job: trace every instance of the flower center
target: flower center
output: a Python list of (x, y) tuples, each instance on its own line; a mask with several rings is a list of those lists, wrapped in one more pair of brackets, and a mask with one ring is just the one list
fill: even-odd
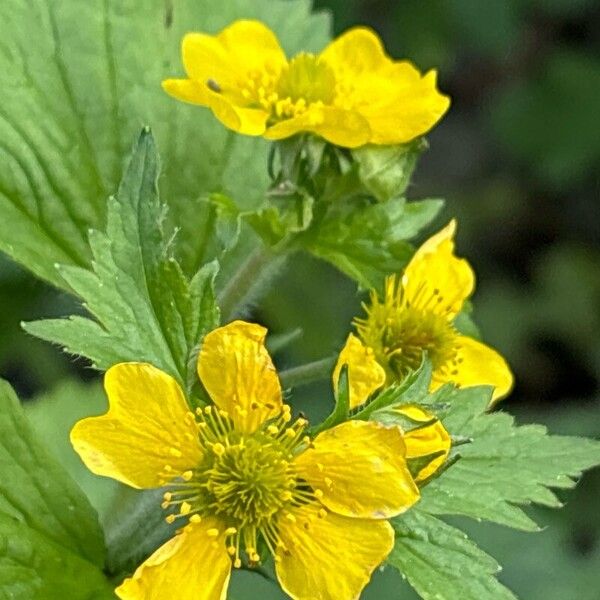
[(291, 461), (291, 448), (260, 433), (246, 439), (240, 437), (237, 443), (222, 448), (213, 446), (213, 455), (208, 457), (206, 469), (202, 475), (210, 500), (210, 506), (215, 513), (239, 524), (248, 523), (260, 527), (261, 523), (269, 519), (288, 502), (296, 485), (296, 479)]
[(357, 330), (363, 342), (374, 351), (377, 361), (385, 368), (389, 382), (402, 380), (411, 372), (419, 367), (426, 352), (434, 370), (443, 370), (456, 362), (457, 358), (456, 331), (446, 315), (436, 313), (431, 307), (439, 302), (439, 291), (423, 285), (418, 306), (410, 305), (397, 278), (390, 278), (386, 284), (386, 293), (383, 301), (373, 294), (370, 306), (365, 307), (367, 314), (366, 318), (356, 320)]
[(330, 104), (334, 99), (336, 80), (333, 72), (329, 66), (312, 54), (306, 53), (300, 53), (291, 60), (287, 68), (281, 74), (277, 86), (277, 93), (280, 98), (288, 98), (294, 103), (303, 100), (308, 104), (319, 102)]
[(224, 532), (216, 531), (216, 535), (224, 534), (227, 539), (227, 546), (237, 568), (241, 565), (240, 548), (244, 549), (250, 563), (257, 563), (260, 557), (257, 553), (258, 539), (262, 538), (275, 557), (281, 549), (277, 524), (279, 519), (287, 516), (291, 508), (315, 499), (314, 494), (296, 474), (293, 460), (298, 451), (309, 442), (303, 432), (307, 423), (303, 418), (290, 425), (290, 409), (286, 405), (278, 418), (262, 425), (256, 432), (249, 434), (238, 432), (226, 412), (210, 406), (187, 415), (197, 424), (200, 443), (203, 449), (203, 458), (200, 464), (182, 474), (180, 479), (169, 484), (169, 490), (164, 495), (163, 509), (176, 508), (178, 512), (167, 515), (168, 524), (183, 516), (193, 521), (199, 521), (205, 516), (217, 517), (224, 525)]
[(313, 54), (301, 53), (296, 56), (278, 73), (267, 65), (262, 71), (248, 73), (246, 79), (240, 83), (242, 97), (248, 108), (260, 108), (271, 114), (270, 119), (271, 123), (297, 116), (305, 112), (310, 105), (319, 104), (331, 104), (334, 100), (336, 93), (336, 78), (330, 67)]

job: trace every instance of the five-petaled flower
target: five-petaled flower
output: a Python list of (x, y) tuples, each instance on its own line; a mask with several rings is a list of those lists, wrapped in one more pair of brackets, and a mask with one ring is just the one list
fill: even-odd
[(509, 367), (501, 355), (490, 347), (458, 331), (455, 321), (474, 288), (474, 274), (468, 262), (454, 255), (455, 221), (451, 221), (446, 227), (428, 240), (419, 248), (402, 274), (386, 278), (383, 298), (373, 291), (369, 303), (364, 305), (366, 316), (355, 320), (358, 336), (350, 334), (338, 361), (336, 373), (346, 362), (349, 366), (350, 399), (352, 407), (360, 403), (357, 399), (374, 392), (386, 383), (402, 381), (408, 373), (417, 369), (425, 354), (431, 362), (433, 370), (431, 386), (432, 391), (449, 382), (462, 387), (481, 385), (494, 386), (493, 401), (499, 400), (509, 392), (513, 383), (513, 377)]
[[(192, 413), (175, 379), (146, 363), (122, 363), (106, 372), (105, 386), (110, 403), (108, 414), (79, 421), (70, 435), (74, 447), (91, 470), (137, 488), (165, 488), (163, 508), (171, 511), (166, 521), (182, 523), (183, 527), (116, 589), (120, 599), (171, 598), (175, 589), (180, 600), (221, 600), (225, 597), (232, 567), (258, 563), (263, 545), (274, 558), (277, 576), (284, 590), (294, 599), (350, 600), (358, 597), (376, 567), (386, 558), (394, 543), (394, 532), (387, 520), (409, 509), (420, 498), (417, 483), (424, 473), (411, 476), (408, 463), (409, 457), (437, 452), (448, 440), (417, 430), (414, 434), (373, 422), (352, 419), (309, 439), (304, 418), (292, 421), (290, 408), (283, 404), (279, 379), (264, 344), (266, 330), (259, 325), (236, 321), (205, 336), (198, 360), (198, 374), (214, 404)], [(417, 408), (416, 420), (425, 414)]]
[(374, 32), (362, 27), (351, 29), (332, 42), (318, 55), (302, 52), (288, 60), (274, 33), (259, 21), (241, 20), (235, 22), (214, 36), (202, 33), (190, 33), (183, 38), (182, 51), (187, 79), (168, 79), (163, 82), (164, 89), (177, 99), (208, 107), (225, 126), (240, 133), (276, 140), (286, 138), (301, 132), (311, 132), (338, 146), (357, 147), (368, 143), (386, 145), (405, 143), (426, 133), (436, 124), (449, 107), (449, 99), (437, 90), (434, 69), (423, 75), (409, 62), (392, 60), (385, 52), (380, 40)]

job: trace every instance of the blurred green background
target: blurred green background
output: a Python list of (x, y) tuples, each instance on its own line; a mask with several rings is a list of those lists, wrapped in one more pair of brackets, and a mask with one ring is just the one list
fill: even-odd
[[(446, 197), (446, 209), (435, 225), (440, 227), (453, 216), (459, 217), (458, 250), (474, 264), (478, 277), (474, 314), (486, 340), (508, 357), (518, 380), (513, 394), (500, 408), (516, 414), (521, 422), (545, 422), (553, 432), (600, 437), (600, 181), (597, 170), (600, 165), (600, 4), (590, 0), (404, 0), (317, 0), (315, 8), (332, 10), (335, 34), (355, 24), (369, 24), (381, 35), (391, 56), (412, 59), (421, 69), (438, 68), (440, 87), (453, 98), (451, 111), (429, 137), (431, 148), (423, 157), (410, 190), (411, 197)], [(587, 474), (575, 492), (566, 495), (567, 506), (560, 512), (536, 510), (537, 518), (549, 527), (540, 534), (520, 534), (495, 526), (461, 523), (505, 568), (500, 578), (525, 600), (598, 600), (600, 596), (600, 475), (598, 471)], [(360, 312), (360, 299), (351, 283), (330, 267), (307, 257), (297, 257), (273, 290), (250, 314), (279, 332), (302, 326), (305, 334), (279, 362), (287, 366), (326, 356), (343, 344), (352, 317)], [(96, 379), (85, 363), (65, 356), (57, 349), (23, 334), (19, 321), (67, 314), (73, 299), (41, 283), (3, 257), (0, 261), (0, 376), (9, 380), (26, 400), (48, 393), (67, 378)], [(326, 383), (304, 387), (297, 401), (311, 417), (325, 413), (330, 392)], [(366, 596), (370, 598), (410, 598), (399, 578), (388, 571), (377, 577)], [(49, 439), (54, 428), (42, 417), (37, 424)]]

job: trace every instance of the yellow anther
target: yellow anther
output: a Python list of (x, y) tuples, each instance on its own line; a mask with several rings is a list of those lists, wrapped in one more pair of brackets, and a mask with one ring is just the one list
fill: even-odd
[(191, 504), (185, 501), (181, 504), (180, 509), (180, 513), (181, 515), (185, 515), (189, 514), (192, 508)]
[(173, 469), (172, 468), (170, 465), (165, 465), (163, 469), (164, 471), (168, 473), (172, 472)]
[(322, 490), (318, 489), (315, 489), (314, 491), (314, 495), (318, 500), (322, 499), (324, 494)]
[(206, 533), (209, 537), (213, 537), (214, 538), (219, 536), (219, 530), (216, 528), (209, 528)]
[(226, 411), (222, 409), (219, 410), (219, 414), (222, 418), (226, 419), (229, 419), (229, 413)]
[(218, 456), (222, 456), (225, 452), (225, 448), (222, 443), (216, 442), (218, 443), (214, 443), (212, 447), (212, 451)]
[(165, 518), (165, 521), (169, 524), (175, 523), (174, 522), (176, 518), (175, 515), (171, 514)]
[(274, 425), (269, 425), (267, 428), (268, 433), (272, 435), (276, 435), (279, 433), (279, 429)]
[(293, 495), (291, 491), (287, 490), (283, 492), (282, 492), (280, 496), (281, 500), (285, 502), (286, 502), (292, 499)]
[(191, 514), (189, 521), (196, 524), (201, 522), (201, 516), (197, 514), (193, 514), (192, 516)]
[(202, 408), (199, 407), (195, 409), (195, 411), (198, 416), (202, 416), (203, 415), (203, 411)]
[(225, 530), (225, 535), (230, 536), (234, 535), (237, 533), (237, 529), (234, 527), (230, 527)]
[(296, 437), (296, 431), (291, 428), (287, 428), (285, 432), (285, 435), (291, 439)]
[(172, 448), (169, 448), (169, 454), (174, 457), (179, 458), (180, 458), (183, 456), (182, 452), (178, 449), (174, 447), (170, 447)]
[(162, 509), (166, 509), (170, 506), (170, 502), (166, 501), (165, 501), (161, 503), (161, 507)]
[(294, 523), (296, 522), (296, 518), (293, 514), (288, 512), (288, 513), (285, 514), (285, 518), (291, 522)]
[(166, 492), (163, 494), (163, 498), (166, 502), (170, 502), (172, 498), (172, 493), (170, 492)]
[(234, 568), (241, 568), (242, 564), (241, 560), (238, 558), (236, 558), (233, 563)]
[(189, 481), (192, 479), (193, 475), (193, 471), (189, 470), (185, 471), (184, 471), (181, 476), (185, 481)]
[(236, 550), (235, 546), (229, 546), (228, 548), (227, 546), (227, 551), (230, 556), (234, 556), (236, 554)]

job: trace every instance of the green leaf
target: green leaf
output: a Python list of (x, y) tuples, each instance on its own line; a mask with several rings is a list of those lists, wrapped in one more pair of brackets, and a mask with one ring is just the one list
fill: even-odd
[(0, 597), (14, 600), (45, 600), (63, 598), (71, 600), (106, 600), (116, 598), (109, 583), (98, 568), (16, 519), (0, 514)]
[(85, 384), (77, 380), (63, 380), (60, 384), (50, 391), (24, 403), (23, 408), (27, 418), (38, 438), (43, 440), (48, 449), (83, 491), (102, 519), (110, 510), (116, 494), (121, 485), (113, 479), (96, 476), (87, 469), (74, 449), (69, 439), (70, 431), (77, 421), (83, 418), (104, 413), (108, 407), (107, 399), (100, 383)]
[(18, 400), (8, 384), (0, 379), (0, 462), (2, 469), (0, 480), (0, 513), (6, 516), (8, 522), (12, 521), (30, 530), (35, 534), (99, 566), (103, 565), (105, 552), (102, 532), (98, 523), (96, 513), (77, 485), (73, 482), (55, 459), (49, 456), (38, 442), (24, 416)]
[(32, 334), (65, 347), (68, 352), (88, 357), (97, 368), (104, 370), (117, 362), (136, 361), (148, 362), (177, 378), (189, 388), (195, 379), (189, 374), (195, 372), (192, 365), (199, 342), (204, 334), (218, 325), (218, 309), (215, 303), (213, 284), (216, 273), (216, 263), (208, 263), (189, 281), (172, 255), (168, 240), (162, 229), (166, 208), (159, 200), (156, 185), (158, 174), (158, 159), (152, 135), (145, 129), (139, 139), (116, 197), (110, 197), (109, 202), (106, 232), (90, 231), (89, 238), (93, 256), (92, 270), (71, 266), (60, 267), (59, 271), (74, 291), (83, 299), (85, 306), (98, 321), (75, 315), (67, 319), (46, 320), (25, 324), (25, 329)]
[(323, 220), (315, 228), (314, 238), (309, 243), (309, 249), (318, 256), (330, 262), (365, 288), (380, 288), (386, 275), (399, 272), (407, 263), (413, 252), (412, 246), (405, 240), (411, 239), (436, 216), (444, 202), (440, 200), (425, 200), (406, 203), (403, 199), (393, 199), (383, 203), (374, 203), (349, 199), (337, 204)]
[(397, 537), (394, 548), (386, 561), (399, 570), (424, 600), (504, 600), (515, 599), (514, 595), (494, 578), (501, 569), (495, 560), (480, 549), (461, 531), (418, 509), (411, 509), (407, 513), (391, 520)]
[(122, 159), (129, 151), (130, 141), (143, 123), (153, 126), (166, 160), (161, 192), (169, 200), (172, 220), (182, 228), (174, 244), (185, 273), (191, 274), (214, 257), (205, 255), (206, 242), (200, 234), (209, 209), (203, 199), (213, 192), (226, 191), (245, 209), (257, 206), (268, 185), (266, 164), (269, 143), (229, 132), (205, 109), (175, 101), (161, 90), (160, 81), (183, 73), (180, 52), (181, 39), (189, 30), (216, 32), (238, 18), (260, 18), (276, 31), (289, 55), (301, 50), (318, 51), (327, 43), (329, 20), (326, 14), (310, 15), (310, 0), (230, 0), (222, 3), (209, 0), (147, 0), (142, 9), (138, 3), (115, 0), (41, 0), (34, 2), (0, 2), (0, 238), (0, 249), (40, 276), (64, 288), (66, 283), (53, 267), (55, 263), (89, 267), (91, 256), (87, 239), (88, 229), (102, 228), (106, 214), (106, 198), (113, 192), (122, 176)]
[(474, 387), (458, 390), (448, 386), (428, 398), (428, 403), (448, 403), (448, 408), (437, 413), (452, 436), (470, 437), (473, 442), (460, 447), (461, 459), (439, 478), (422, 490), (420, 509), (433, 514), (453, 514), (491, 521), (519, 529), (534, 531), (539, 527), (519, 506), (534, 503), (551, 507), (561, 507), (560, 503), (550, 488), (571, 488), (583, 471), (600, 464), (600, 441), (566, 436), (548, 435), (545, 427), (538, 425), (516, 426), (513, 417), (504, 413), (486, 413), (491, 395), (490, 388)]

